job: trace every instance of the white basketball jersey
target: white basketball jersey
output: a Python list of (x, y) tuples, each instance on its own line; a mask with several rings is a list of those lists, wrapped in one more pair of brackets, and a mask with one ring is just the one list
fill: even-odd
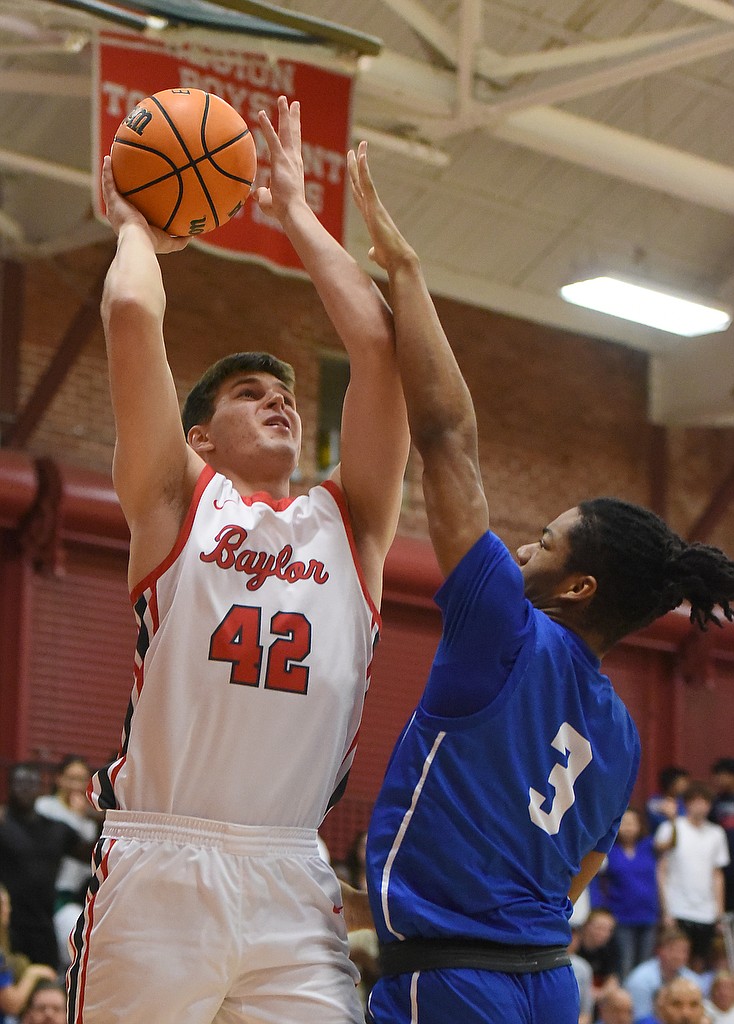
[(342, 794), (351, 765), (380, 621), (361, 578), (342, 492), (329, 481), (298, 498), (275, 500), (264, 493), (242, 498), (227, 479), (207, 467), (200, 477), (185, 523), (169, 556), (131, 595), (139, 627), (133, 691), (125, 722), (119, 758), (95, 776), (91, 789), (96, 807), (164, 813), (251, 825), (317, 828), (330, 805)]

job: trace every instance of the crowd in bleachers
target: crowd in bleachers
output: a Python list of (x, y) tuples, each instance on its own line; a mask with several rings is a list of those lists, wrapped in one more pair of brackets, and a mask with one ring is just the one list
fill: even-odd
[(19, 1021), (23, 1024), (62, 1024), (66, 1019), (66, 999), (63, 977), (69, 962), (68, 936), (80, 912), (90, 874), (91, 853), (102, 823), (85, 797), (91, 770), (83, 758), (73, 755), (64, 759), (55, 774), (53, 792), (47, 793), (42, 770), (34, 763), (18, 763), (9, 770), (7, 803), (0, 810), (0, 1024)]
[(722, 758), (712, 766), (710, 785), (693, 779), (684, 768), (668, 767), (660, 774), (660, 791), (651, 797), (644, 809), (629, 808), (622, 818), (617, 840), (572, 919), (573, 932), (572, 953), (581, 995), (581, 1024), (734, 1024), (734, 877), (734, 759)]

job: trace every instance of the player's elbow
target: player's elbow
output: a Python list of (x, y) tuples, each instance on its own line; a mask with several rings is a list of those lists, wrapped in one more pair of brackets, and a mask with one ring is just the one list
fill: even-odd
[(108, 334), (114, 330), (119, 330), (139, 333), (147, 328), (158, 327), (162, 321), (165, 308), (164, 300), (156, 296), (145, 295), (126, 288), (106, 288), (102, 298), (101, 313), (103, 324)]

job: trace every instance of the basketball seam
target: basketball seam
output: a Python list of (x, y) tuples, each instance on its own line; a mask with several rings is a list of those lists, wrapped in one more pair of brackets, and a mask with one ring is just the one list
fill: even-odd
[(232, 173), (223, 168), (217, 163), (212, 158), (251, 133), (248, 130), (197, 158), (190, 158), (188, 163), (178, 166), (161, 150), (136, 142), (115, 138), (115, 144), (129, 148), (142, 150), (160, 157), (171, 165), (172, 170), (135, 188), (122, 193), (124, 195), (129, 195), (142, 190), (152, 185), (158, 184), (174, 176), (179, 176), (183, 172), (206, 160), (208, 160), (221, 175), (245, 184), (252, 185), (254, 179), (248, 179)]
[[(154, 96), (150, 96), (168, 123), (169, 127), (175, 136), (185, 155), (188, 163), (183, 170), (187, 170), (189, 166), (197, 176), (206, 200), (214, 216), (215, 226), (219, 227), (219, 220), (207, 187), (202, 179), (202, 176), (197, 169), (195, 161), (191, 155), (185, 142), (174, 121), (169, 117), (168, 112), (162, 102)], [(181, 204), (179, 199), (171, 215), (166, 222), (163, 228), (164, 231), (168, 230)], [(209, 108), (209, 93), (205, 92), (206, 99), (204, 116), (206, 119), (206, 113)], [(178, 176), (181, 173), (179, 169)]]
[[(171, 128), (189, 161), (189, 165), (198, 179), (201, 189), (213, 215), (215, 223), (215, 227), (219, 226), (219, 219), (212, 198), (193, 157), (178, 129), (163, 105), (157, 99), (155, 95), (150, 98), (158, 107)], [(208, 114), (210, 94), (205, 92), (205, 104), (202, 119), (202, 132)], [(165, 231), (173, 220), (175, 212), (168, 221), (164, 229)]]

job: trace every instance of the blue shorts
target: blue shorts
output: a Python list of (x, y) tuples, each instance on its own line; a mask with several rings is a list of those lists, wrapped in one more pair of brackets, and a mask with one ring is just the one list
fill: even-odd
[(483, 970), (463, 969), (433, 970), (380, 978), (372, 990), (368, 1004), (368, 1019), (377, 1024), (445, 1024), (450, 1021), (465, 1024), (577, 1024), (579, 1012), (579, 991), (574, 973), (570, 965), (534, 973), (510, 974)]

